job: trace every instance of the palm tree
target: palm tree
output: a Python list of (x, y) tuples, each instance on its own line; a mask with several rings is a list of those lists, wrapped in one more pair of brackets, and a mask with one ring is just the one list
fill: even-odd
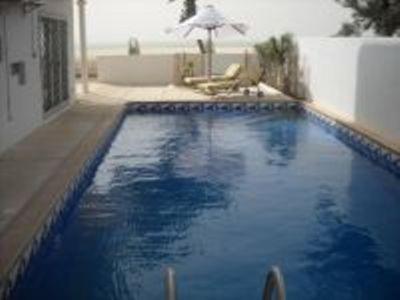
[[(182, 10), (181, 13), (180, 22), (182, 22), (195, 15), (197, 11), (196, 0), (184, 0), (183, 5), (184, 5)], [(169, 0), (169, 2), (173, 2), (177, 0)]]
[(269, 83), (276, 86), (278, 88), (284, 88), (286, 78), (288, 78), (289, 74), (289, 61), (294, 50), (295, 50), (295, 46), (292, 34), (286, 33), (279, 38), (275, 37), (271, 37), (268, 41), (255, 45), (255, 49), (258, 55), (261, 67), (264, 71), (268, 78), (266, 78)]

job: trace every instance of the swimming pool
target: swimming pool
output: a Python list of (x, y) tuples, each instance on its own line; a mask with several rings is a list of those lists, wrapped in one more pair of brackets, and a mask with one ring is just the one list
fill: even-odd
[(128, 115), (88, 188), (67, 217), (67, 222), (50, 235), (33, 260), (12, 294), (12, 299), (162, 299), (164, 271), (168, 265), (176, 269), (180, 299), (260, 299), (266, 272), (271, 265), (279, 265), (285, 277), (288, 299), (400, 299), (400, 181), (398, 177), (355, 151), (304, 114), (296, 110), (278, 110), (258, 112), (225, 111), (179, 112), (172, 110), (167, 113), (136, 113)]

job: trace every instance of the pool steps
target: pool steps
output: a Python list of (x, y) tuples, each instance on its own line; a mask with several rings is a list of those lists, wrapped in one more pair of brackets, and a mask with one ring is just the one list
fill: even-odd
[[(285, 289), (284, 278), (278, 266), (273, 266), (270, 270), (267, 275), (263, 293), (263, 300), (272, 300), (275, 290), (276, 294), (278, 300), (286, 300), (286, 293)], [(165, 283), (165, 300), (178, 300), (177, 291), (176, 273), (174, 269), (170, 267), (166, 268)]]

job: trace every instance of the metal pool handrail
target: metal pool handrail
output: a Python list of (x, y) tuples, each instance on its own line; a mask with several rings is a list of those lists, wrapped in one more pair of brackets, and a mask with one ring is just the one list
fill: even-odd
[[(263, 294), (263, 300), (272, 300), (273, 293), (276, 288), (278, 300), (286, 300), (285, 286), (283, 276), (279, 268), (274, 265), (269, 272), (268, 272)], [(165, 284), (165, 300), (177, 300), (177, 295), (176, 274), (174, 269), (170, 267), (166, 269)]]
[(275, 266), (273, 266), (267, 275), (266, 283), (264, 289), (263, 296), (263, 300), (271, 300), (273, 295), (274, 289), (275, 291), (276, 289), (277, 293), (278, 300), (285, 300), (286, 298), (285, 286), (283, 276), (279, 268)]
[(176, 279), (175, 273), (174, 269), (173, 269), (169, 267), (166, 271), (165, 284), (165, 299), (168, 300), (177, 300), (177, 296)]

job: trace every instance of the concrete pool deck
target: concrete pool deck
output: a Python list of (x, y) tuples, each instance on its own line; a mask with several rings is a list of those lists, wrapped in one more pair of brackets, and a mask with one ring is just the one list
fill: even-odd
[(254, 100), (261, 101), (293, 100), (283, 94), (271, 93), (262, 98), (258, 98), (254, 96), (246, 97), (240, 94), (222, 95), (218, 97), (211, 97), (196, 93), (189, 89), (177, 87), (123, 87), (96, 83), (92, 83), (90, 95), (78, 96), (78, 100), (58, 117), (37, 129), (23, 140), (0, 155), (0, 299), (10, 271), (16, 269), (17, 264), (32, 242), (35, 236), (46, 222), (51, 211), (65, 192), (68, 185), (79, 172), (86, 161), (94, 152), (103, 140), (107, 132), (116, 122), (126, 103), (141, 101), (164, 101), (168, 102), (175, 101), (250, 101)]
[[(90, 88), (91, 93), (85, 96), (85, 100), (104, 104), (122, 104), (139, 101), (151, 102), (155, 101), (160, 102), (164, 101), (171, 102), (175, 102), (186, 101), (190, 102), (203, 101), (253, 101), (292, 100), (294, 99), (274, 89), (264, 85), (264, 89), (266, 92), (264, 97), (258, 99), (255, 95), (245, 96), (240, 92), (228, 94), (226, 93), (222, 93), (215, 96), (208, 96), (189, 88), (171, 85), (169, 86), (152, 86), (144, 87), (122, 86), (100, 83), (95, 81), (91, 83)], [(79, 83), (77, 87), (78, 92), (82, 89)]]

